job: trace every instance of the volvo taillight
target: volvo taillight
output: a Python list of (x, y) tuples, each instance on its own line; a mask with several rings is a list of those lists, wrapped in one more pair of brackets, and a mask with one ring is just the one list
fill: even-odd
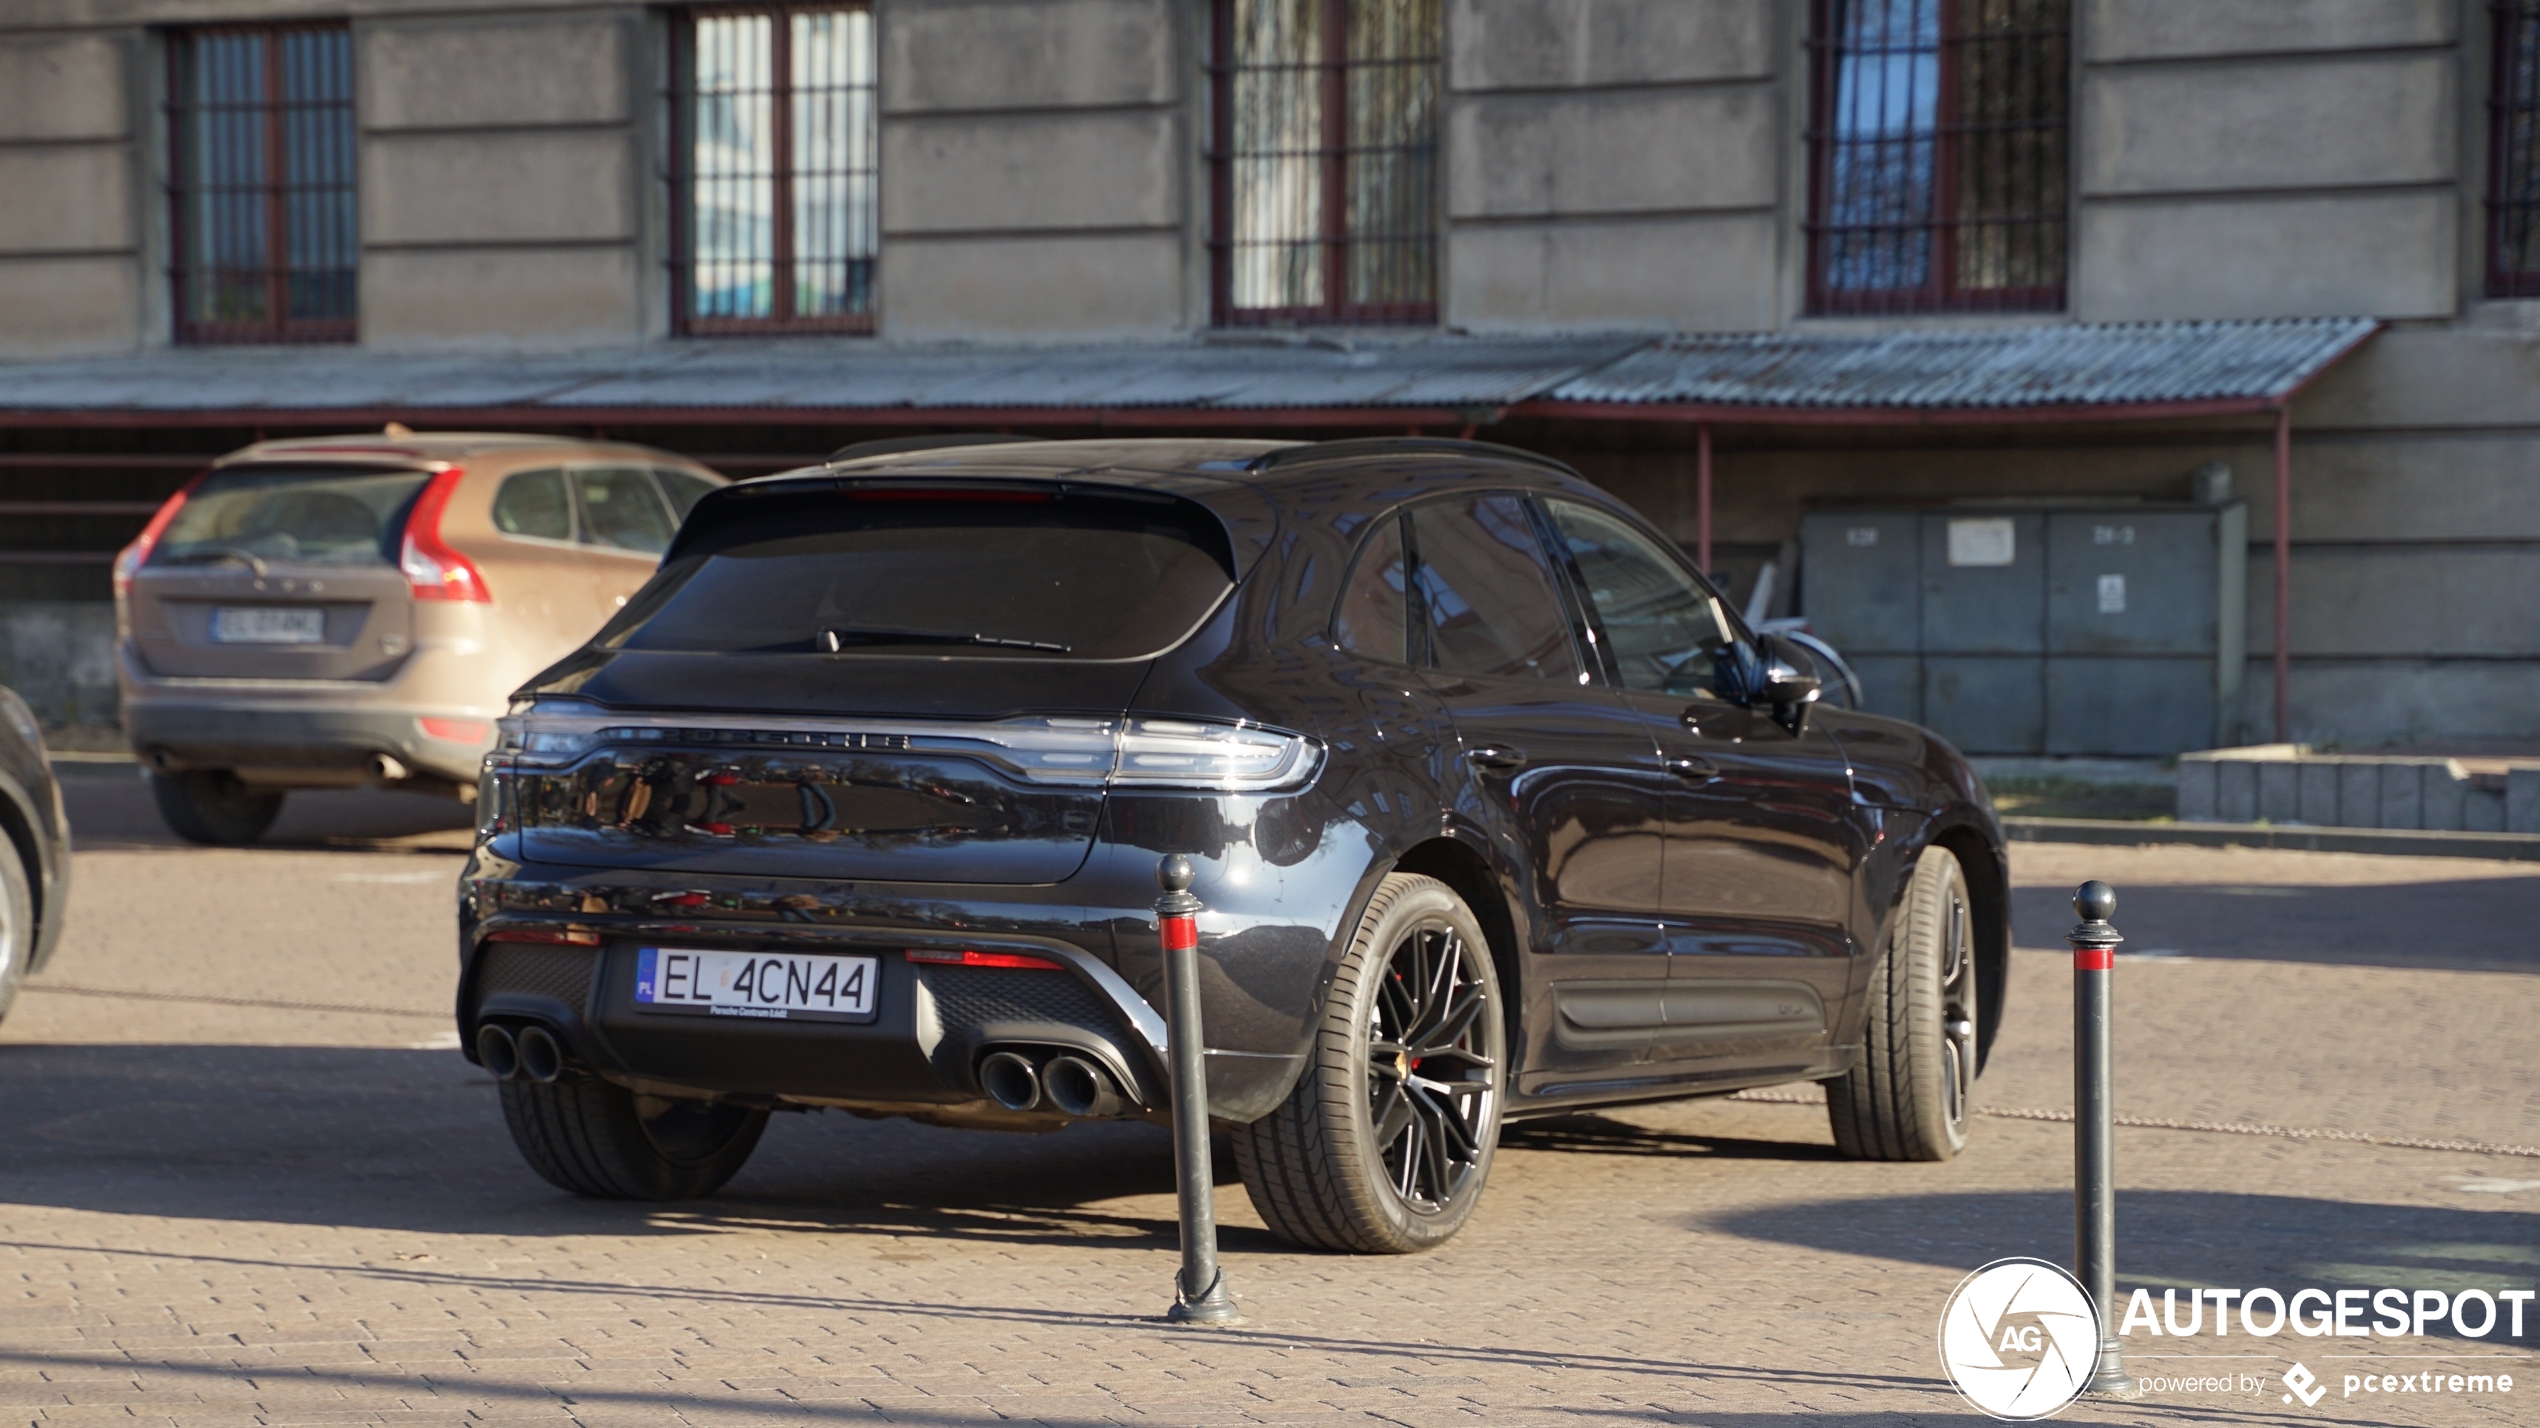
[(399, 564), (410, 583), (415, 600), (489, 602), (491, 597), (481, 572), (473, 563), (442, 540), (441, 524), (449, 499), (464, 475), (462, 468), (452, 467), (435, 474), (419, 495), (407, 520)]
[(119, 599), (128, 595), (133, 575), (146, 561), (156, 544), (207, 473), (202, 473), (191, 479), (158, 509), (139, 535), (118, 553), (112, 567), (112, 587), (114, 596)]

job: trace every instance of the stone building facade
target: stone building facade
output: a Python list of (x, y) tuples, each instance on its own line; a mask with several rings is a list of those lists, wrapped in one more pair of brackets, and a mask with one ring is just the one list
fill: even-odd
[[(199, 394), (284, 359), (395, 375), (403, 393), (490, 359), (555, 352), (632, 365), (705, 343), (747, 346), (778, 366), (895, 352), (1299, 342), (1377, 353), (1550, 337), (1775, 334), (1834, 343), (1916, 332), (2295, 318), (2376, 318), (2381, 330), (2292, 395), (2288, 735), (2335, 745), (2540, 738), (2540, 244), (2533, 244), (2535, 7), (2524, 0), (930, 0), (692, 7), (564, 0), (19, 0), (0, 13), (0, 488), (0, 591), (49, 621), (104, 594), (98, 561), (198, 459), (264, 431), (322, 429), (328, 404)], [(1828, 501), (2184, 500), (2194, 473), (2225, 464), (2249, 510), (2247, 736), (2274, 733), (2274, 421), (2265, 413), (2104, 401), (2053, 413), (1763, 410), (1621, 420), (1541, 402), (1480, 404), (1458, 426), (1567, 457), (1709, 553), (1739, 598), (1768, 559), (1807, 612), (1788, 566), (1805, 511)], [(919, 419), (843, 405), (774, 423), (698, 401), (657, 422), (615, 409), (610, 431), (678, 446), (744, 474)], [(1278, 425), (1288, 434), (1400, 429), (1347, 398)], [(1003, 425), (1081, 431), (1087, 412), (1017, 402)], [(219, 196), (296, 170), (307, 192)], [(451, 419), (522, 412), (437, 402)]]

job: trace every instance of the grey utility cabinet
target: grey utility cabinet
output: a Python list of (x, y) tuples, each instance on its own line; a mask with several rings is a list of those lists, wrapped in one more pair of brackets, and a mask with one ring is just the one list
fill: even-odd
[(1800, 603), (1813, 628), (1856, 665), (1869, 709), (1931, 726), (1969, 754), (2166, 755), (2238, 742), (2246, 651), (2247, 512), (2245, 502), (2215, 504), (2139, 503), (2092, 505), (2005, 502), (1905, 508), (1820, 508), (1803, 518)]

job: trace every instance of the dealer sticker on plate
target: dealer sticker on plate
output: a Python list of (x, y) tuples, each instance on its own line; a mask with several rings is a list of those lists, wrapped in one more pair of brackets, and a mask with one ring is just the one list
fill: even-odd
[(639, 949), (634, 1001), (637, 1010), (771, 1019), (870, 1022), (877, 1016), (877, 962), (873, 957), (806, 955), (767, 951), (730, 951), (646, 947)]

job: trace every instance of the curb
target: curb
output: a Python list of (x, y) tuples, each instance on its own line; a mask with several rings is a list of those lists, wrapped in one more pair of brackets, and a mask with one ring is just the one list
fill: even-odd
[(2514, 861), (2540, 861), (2540, 835), (2380, 829), (2347, 829), (2268, 824), (2154, 823), (2113, 820), (2005, 816), (2000, 821), (2009, 840), (2099, 845), (2170, 845), (2255, 848), (2413, 856), (2435, 856)]

